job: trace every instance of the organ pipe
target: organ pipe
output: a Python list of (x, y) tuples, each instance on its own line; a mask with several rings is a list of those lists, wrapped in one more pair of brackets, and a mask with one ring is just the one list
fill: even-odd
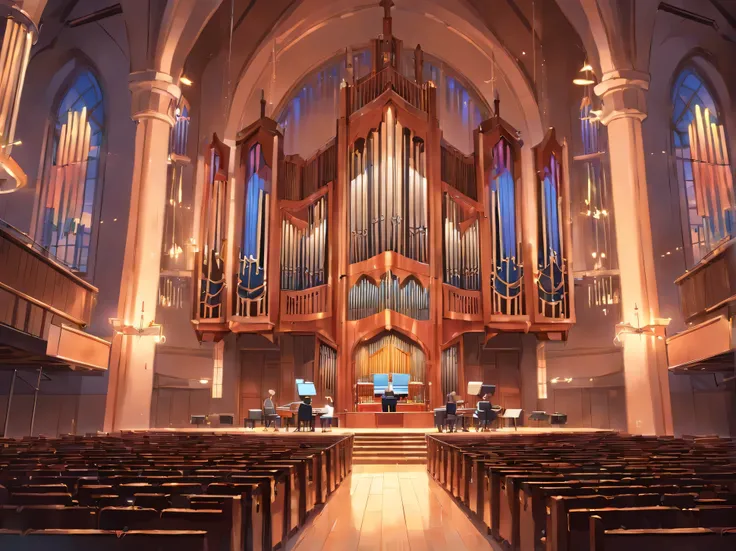
[(334, 395), (336, 390), (337, 366), (337, 351), (333, 348), (321, 342), (319, 346), (318, 385), (324, 395)]
[(367, 138), (357, 140), (350, 149), (349, 174), (350, 178), (349, 199), (349, 254), (351, 263), (357, 263), (387, 251), (392, 251), (425, 264), (428, 260), (427, 165), (424, 141), (403, 125), (395, 117), (393, 109), (389, 106), (384, 113), (384, 119), (377, 129), (370, 132)]
[(90, 214), (84, 212), (84, 201), (91, 133), (91, 128), (87, 118), (86, 106), (80, 111), (68, 111), (67, 120), (62, 126), (53, 164), (50, 171), (46, 207), (46, 214), (50, 219), (50, 223), (44, 225), (50, 234), (45, 236), (45, 240), (61, 259), (70, 266), (79, 266), (82, 260), (79, 256), (84, 248), (78, 245), (78, 241), (83, 237), (85, 228), (89, 228), (91, 224)]
[(373, 375), (394, 373), (409, 374), (411, 382), (424, 382), (426, 369), (425, 355), (422, 349), (402, 335), (394, 332), (385, 332), (369, 341), (358, 346), (355, 355), (356, 377), (359, 382), (372, 382)]
[(736, 207), (727, 145), (723, 125), (719, 125), (714, 121), (708, 108), (701, 109), (700, 105), (695, 105), (695, 116), (688, 129), (697, 211), (699, 215), (709, 220), (711, 224), (705, 224), (707, 234), (710, 239), (725, 234), (725, 216), (721, 214)]
[(286, 290), (301, 290), (323, 285), (326, 281), (327, 214), (327, 198), (323, 195), (314, 204), (307, 206), (306, 221), (300, 220), (290, 215), (285, 215), (282, 220), (281, 245), (281, 289)]
[(0, 144), (3, 155), (10, 155), (15, 138), (16, 125), (22, 91), (31, 48), (37, 37), (37, 28), (25, 13), (14, 7), (0, 6), (0, 15), (6, 16), (2, 46), (0, 50), (0, 89), (2, 93), (0, 97)]
[(230, 151), (215, 135), (210, 145), (205, 164), (206, 171), (205, 178), (202, 222), (199, 312), (200, 319), (218, 319), (224, 316), (225, 263), (224, 250), (227, 232), (226, 219), (227, 199), (227, 165)]
[(426, 289), (412, 276), (400, 284), (399, 278), (389, 271), (382, 276), (379, 284), (375, 285), (372, 280), (366, 277), (362, 278), (350, 289), (348, 297), (348, 320), (355, 320), (362, 319), (378, 313), (384, 310), (391, 310), (417, 320), (429, 320), (430, 289)]
[(463, 210), (449, 195), (445, 194), (445, 211), (444, 230), (445, 260), (444, 282), (466, 290), (480, 290), (480, 258), (479, 223), (476, 216), (465, 217)]
[(454, 391), (458, 391), (458, 376), (459, 354), (459, 345), (454, 345), (442, 351), (441, 362), (441, 377), (442, 393), (443, 399), (450, 393)]

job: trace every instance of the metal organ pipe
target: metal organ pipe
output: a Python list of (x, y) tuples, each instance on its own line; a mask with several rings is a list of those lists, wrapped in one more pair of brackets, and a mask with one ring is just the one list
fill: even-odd
[(389, 271), (384, 274), (377, 287), (369, 278), (361, 278), (350, 290), (348, 296), (348, 320), (357, 320), (376, 314), (384, 310), (391, 310), (418, 320), (429, 320), (429, 290), (424, 288), (415, 278), (411, 277), (401, 283), (396, 275)]
[(416, 137), (396, 119), (394, 110), (389, 106), (378, 129), (370, 132), (367, 138), (357, 140), (350, 149), (351, 159), (350, 165), (349, 213), (350, 263), (360, 262), (386, 251), (392, 251), (422, 262), (427, 262), (427, 212), (426, 165), (423, 140)]
[[(307, 220), (299, 222), (290, 215), (284, 215), (282, 222), (282, 228), (281, 285), (283, 290), (302, 290), (322, 285), (326, 282), (325, 273), (327, 222), (327, 198), (323, 196), (307, 207), (306, 216)], [(305, 224), (303, 228), (297, 226), (296, 223)]]

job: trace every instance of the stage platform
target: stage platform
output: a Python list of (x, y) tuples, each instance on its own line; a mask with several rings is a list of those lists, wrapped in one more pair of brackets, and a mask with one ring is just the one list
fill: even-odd
[[(309, 433), (295, 432), (291, 428), (287, 434), (283, 428), (277, 432), (271, 429), (264, 430), (261, 426), (255, 429), (246, 429), (241, 427), (195, 428), (177, 428), (168, 427), (164, 428), (154, 428), (147, 430), (140, 430), (124, 431), (141, 433), (152, 432), (180, 432), (201, 433), (250, 434), (282, 436), (287, 435), (299, 436), (305, 434), (313, 435), (348, 434), (417, 434), (438, 433), (437, 428), (416, 428), (394, 427), (370, 428), (335, 428), (323, 433), (319, 428), (314, 432)], [(522, 434), (571, 433), (609, 432), (613, 433), (618, 431), (607, 429), (583, 428), (533, 427), (519, 427), (517, 431), (513, 428), (505, 428), (479, 433), (474, 430), (467, 432), (458, 432), (453, 434), (459, 437), (484, 435), (490, 438), (509, 436), (516, 434)]]
[(433, 412), (400, 411), (388, 413), (365, 411), (351, 412), (339, 414), (338, 416), (341, 427), (348, 429), (376, 429), (380, 428), (391, 429), (415, 429), (419, 428), (430, 429), (434, 426), (434, 416)]

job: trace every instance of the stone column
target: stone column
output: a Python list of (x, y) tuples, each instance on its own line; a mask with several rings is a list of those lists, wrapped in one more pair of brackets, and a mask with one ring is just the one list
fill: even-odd
[[(171, 76), (153, 71), (131, 73), (130, 86), (132, 94), (132, 118), (137, 122), (133, 179), (131, 188), (129, 217), (118, 316), (128, 325), (139, 325), (143, 311), (143, 324), (148, 325), (156, 316), (166, 197), (166, 187), (169, 134), (174, 122), (174, 110), (181, 94)], [(149, 429), (156, 342), (152, 336), (118, 336), (114, 339), (111, 356), (104, 430)]]
[[(649, 74), (633, 71), (614, 71), (603, 75), (602, 81), (595, 88), (595, 93), (603, 99), (602, 123), (607, 126), (616, 235), (622, 297), (622, 322), (637, 324), (635, 310), (638, 306), (639, 326), (645, 326), (654, 322), (659, 316), (651, 224), (642, 135), (642, 122), (646, 117), (645, 93), (649, 83)], [(673, 434), (672, 419), (664, 341), (651, 336), (629, 334), (622, 337), (624, 349), (624, 366), (628, 432), (641, 434)]]

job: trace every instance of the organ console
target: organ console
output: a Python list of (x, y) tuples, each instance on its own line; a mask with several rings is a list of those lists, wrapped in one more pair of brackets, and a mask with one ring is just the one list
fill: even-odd
[[(435, 84), (424, 79), (421, 47), (417, 46), (412, 74), (403, 73), (401, 41), (392, 35), (391, 1), (384, 1), (383, 35), (373, 43), (372, 70), (360, 79), (350, 73), (339, 89), (336, 137), (307, 159), (284, 153), (284, 135), (276, 121), (266, 116), (263, 99), (260, 118), (238, 133), (235, 152), (214, 137), (207, 156), (201, 199), (200, 247), (193, 323), (201, 340), (219, 341), (227, 333), (257, 333), (278, 344), (278, 334), (315, 334), (314, 376), (320, 395), (336, 395), (337, 402), (358, 410), (379, 403), (372, 384), (376, 374), (409, 376), (409, 394), (399, 404), (426, 410), (428, 402), (441, 403), (443, 395), (466, 383), (464, 351), (460, 343), (463, 333), (483, 333), (489, 338), (501, 332), (535, 333), (542, 339), (564, 340), (575, 319), (571, 270), (566, 148), (552, 129), (532, 152), (536, 177), (522, 180), (522, 152), (526, 146), (517, 130), (501, 117), (499, 98), (495, 98), (493, 115), (474, 129), (474, 151), (461, 152), (443, 139)], [(234, 154), (234, 175), (228, 172), (230, 154)]]

